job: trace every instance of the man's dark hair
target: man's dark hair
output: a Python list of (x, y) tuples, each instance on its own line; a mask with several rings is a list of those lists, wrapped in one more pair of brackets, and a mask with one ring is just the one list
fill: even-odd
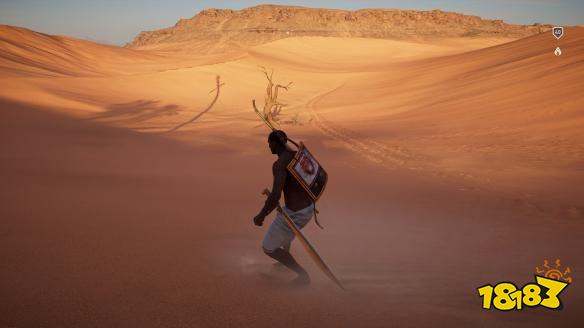
[(285, 145), (288, 139), (287, 136), (284, 131), (280, 130), (274, 130), (269, 134), (268, 139), (269, 142), (277, 142), (281, 144), (281, 145)]

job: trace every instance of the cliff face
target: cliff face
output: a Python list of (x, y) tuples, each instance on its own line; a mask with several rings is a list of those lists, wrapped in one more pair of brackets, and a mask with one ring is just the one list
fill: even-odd
[(126, 46), (133, 47), (155, 46), (163, 44), (190, 41), (201, 41), (211, 43), (229, 43), (241, 46), (252, 46), (288, 37), (301, 36), (328, 36), (415, 40), (450, 37), (495, 36), (520, 38), (548, 30), (552, 26), (535, 24), (528, 26), (507, 24), (500, 20), (486, 20), (479, 17), (437, 10), (425, 11), (386, 9), (366, 9), (354, 11), (270, 5), (263, 5), (239, 10), (207, 9), (189, 19), (181, 19), (175, 26), (155, 31), (142, 32)]

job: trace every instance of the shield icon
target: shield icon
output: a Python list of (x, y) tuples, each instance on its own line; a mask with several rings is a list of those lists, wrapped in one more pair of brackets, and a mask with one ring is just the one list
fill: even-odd
[(564, 28), (562, 27), (553, 27), (552, 31), (554, 36), (556, 39), (560, 39), (563, 36), (564, 32)]

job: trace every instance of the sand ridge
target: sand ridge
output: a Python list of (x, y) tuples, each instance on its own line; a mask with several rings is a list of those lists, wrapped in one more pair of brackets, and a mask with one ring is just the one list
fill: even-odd
[[(544, 34), (518, 39), (482, 37), (423, 42), (306, 36), (283, 39), (222, 54), (192, 53), (192, 49), (208, 47), (190, 42), (186, 53), (180, 43), (169, 43), (158, 49), (125, 49), (4, 26), (0, 27), (0, 105), (1, 251), (0, 292), (11, 297), (0, 300), (0, 326), (17, 327), (31, 326), (66, 327), (95, 326), (186, 327), (241, 326), (268, 327), (286, 322), (295, 326), (433, 326), (435, 322), (464, 327), (481, 325), (504, 327), (564, 325), (578, 321), (584, 299), (577, 288), (565, 292), (563, 312), (495, 313), (482, 311), (475, 287), (508, 279), (522, 284), (533, 278), (533, 268), (547, 258), (558, 257), (573, 267), (582, 267), (582, 164), (584, 159), (582, 124), (583, 29), (569, 27), (560, 43), (566, 55), (555, 58), (553, 36)], [(307, 143), (332, 176), (326, 193), (319, 205), (324, 231), (308, 225), (306, 232), (349, 291), (342, 294), (314, 268), (298, 246), (292, 249), (315, 277), (312, 289), (296, 290), (281, 284), (290, 277), (273, 270), (258, 246), (264, 232), (250, 223), (263, 201), (260, 191), (271, 183), (270, 168), (273, 158), (266, 148), (266, 131), (252, 111), (251, 98), (262, 102), (266, 83), (259, 66), (275, 69), (276, 81), (294, 85), (280, 96), (285, 105), (282, 127), (293, 137)], [(225, 84), (217, 101), (209, 110), (217, 74)], [(200, 114), (196, 121), (172, 133), (164, 132)]]

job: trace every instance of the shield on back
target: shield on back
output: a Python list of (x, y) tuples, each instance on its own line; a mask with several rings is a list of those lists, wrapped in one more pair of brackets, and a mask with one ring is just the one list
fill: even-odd
[(306, 191), (314, 202), (318, 200), (324, 191), (328, 179), (328, 175), (322, 166), (308, 150), (304, 144), (300, 143), (298, 150), (294, 158), (287, 167), (288, 170)]

